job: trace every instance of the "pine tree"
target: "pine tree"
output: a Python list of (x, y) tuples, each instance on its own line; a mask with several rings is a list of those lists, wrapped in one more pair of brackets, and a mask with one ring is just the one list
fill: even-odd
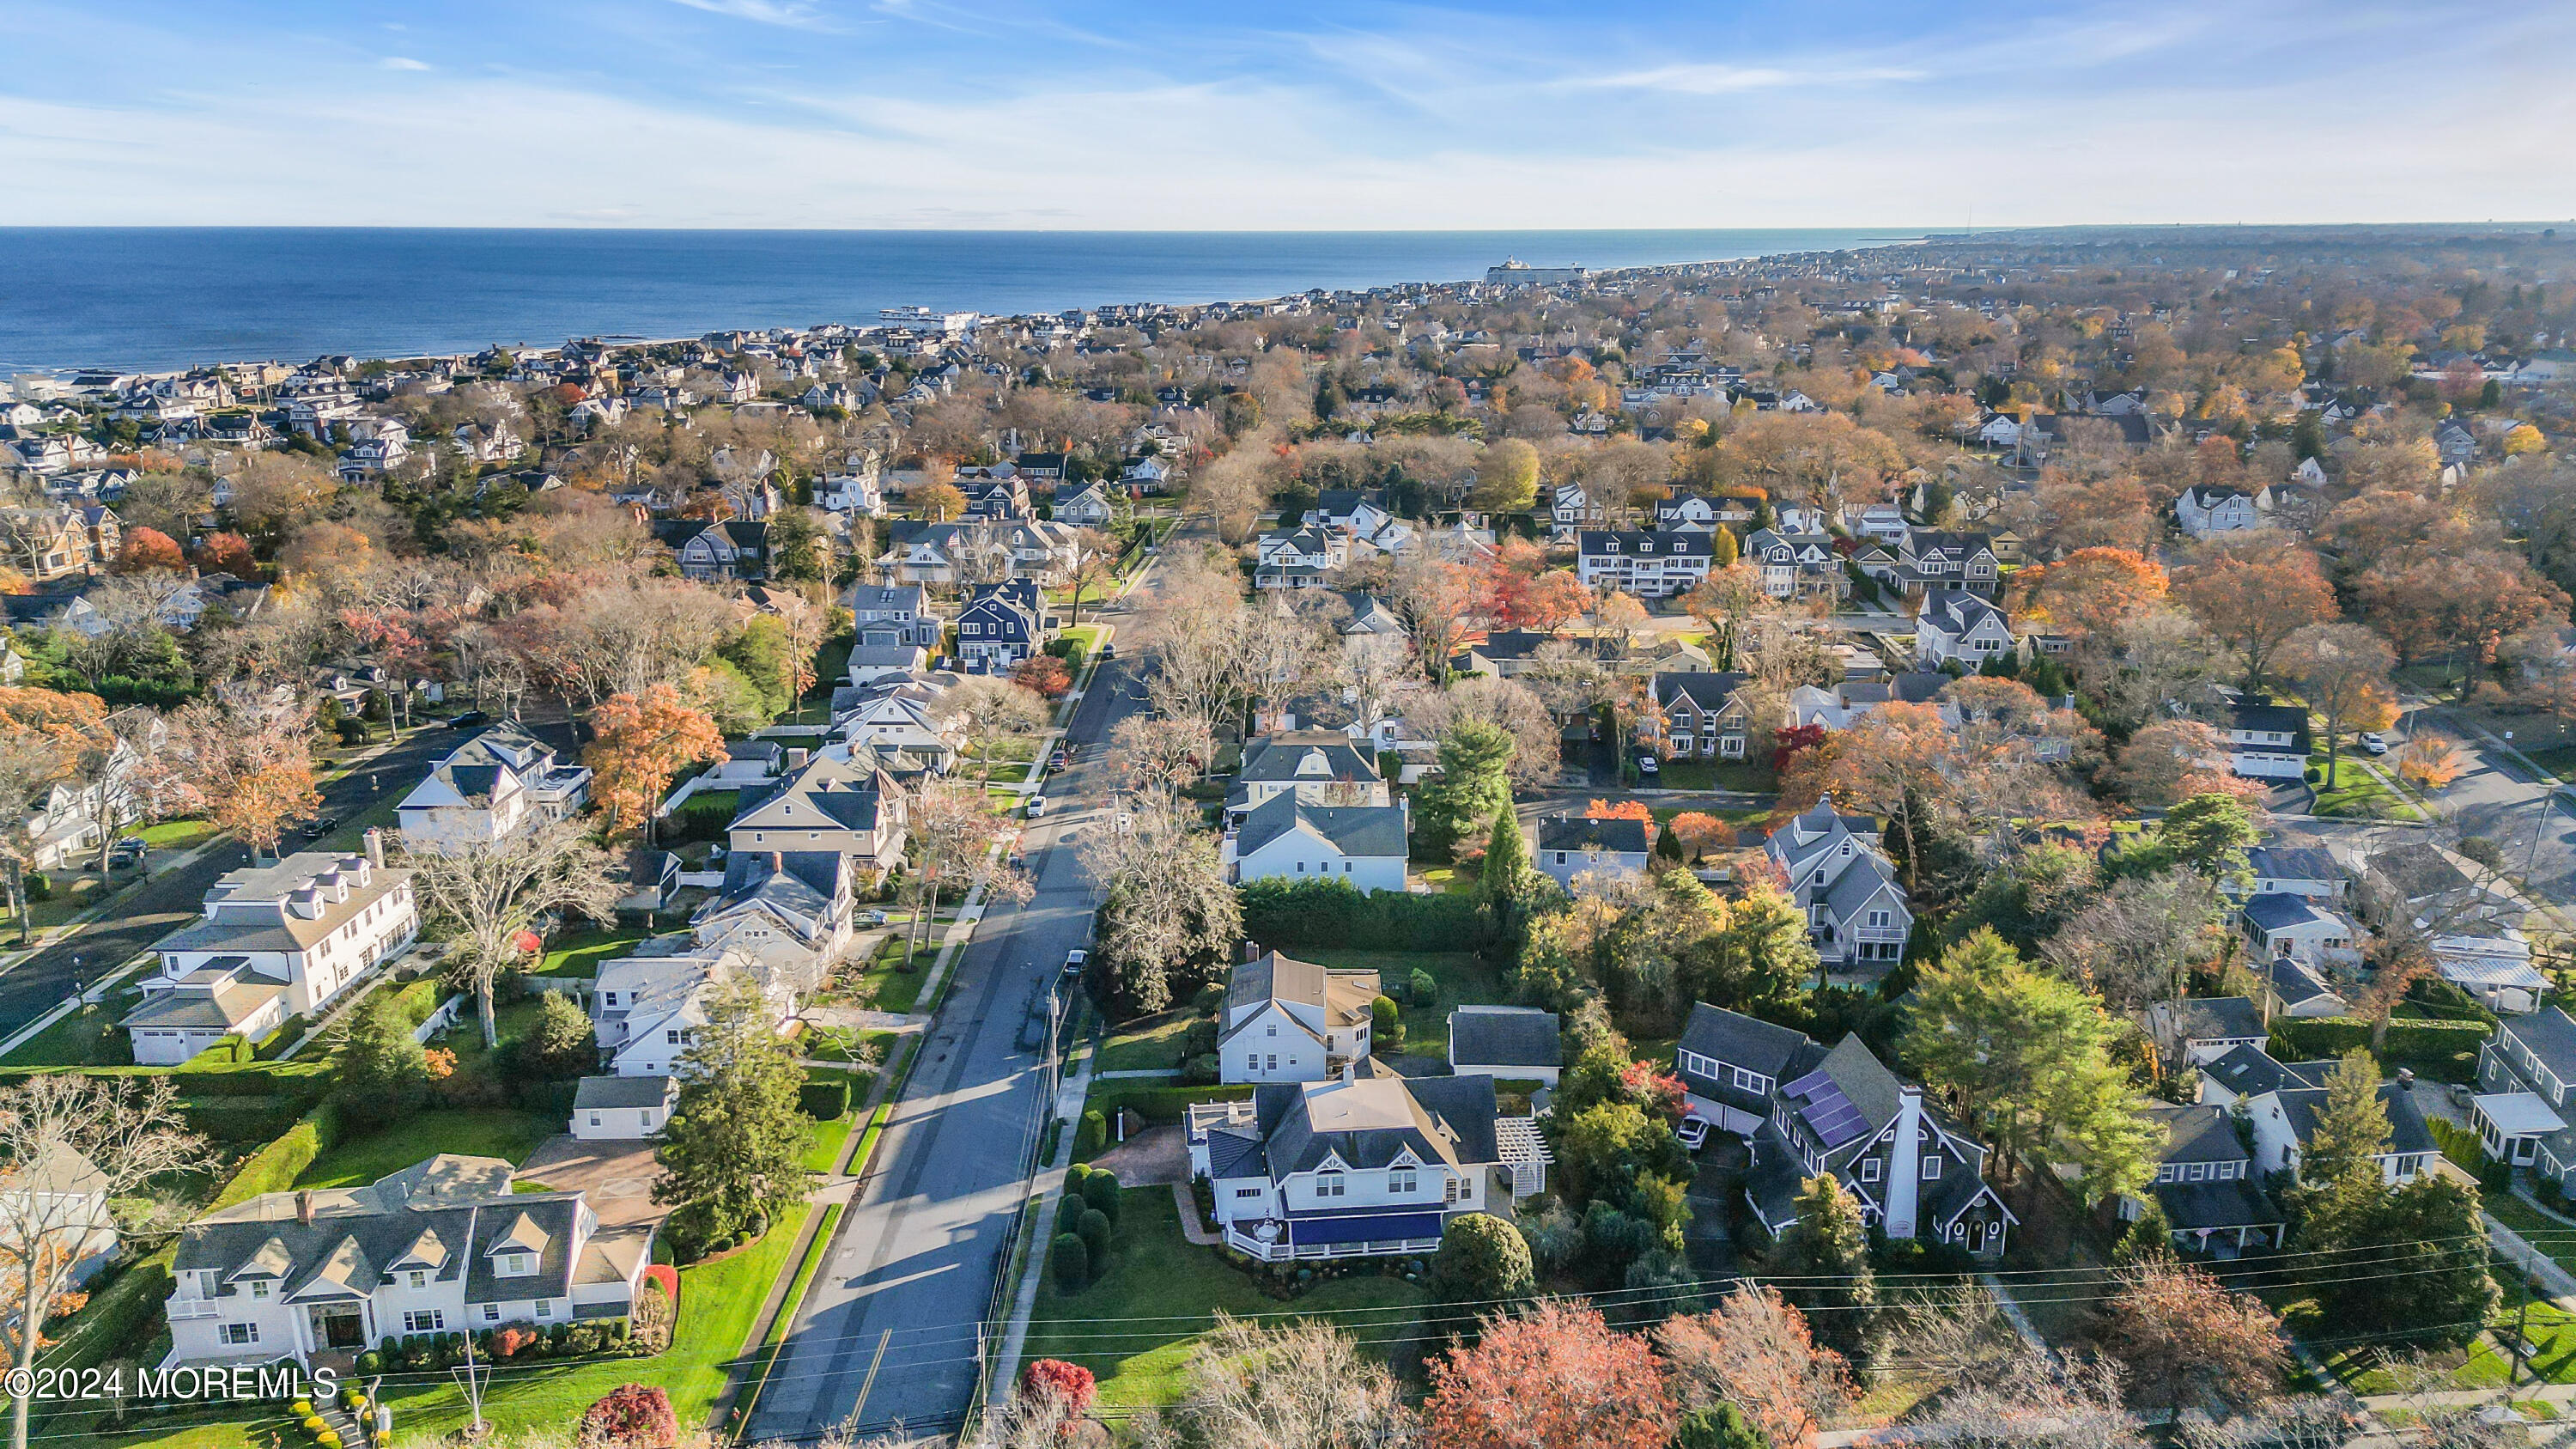
[(1447, 859), (1461, 836), (1512, 810), (1507, 770), (1514, 753), (1514, 740), (1499, 726), (1479, 719), (1460, 722), (1440, 743), (1438, 754), (1440, 773), (1421, 789), (1417, 835), (1425, 859)]
[(656, 1154), (664, 1173), (654, 1190), (655, 1201), (678, 1205), (670, 1223), (676, 1243), (703, 1251), (756, 1235), (807, 1190), (810, 1174), (802, 1165), (807, 1121), (797, 1105), (804, 1075), (776, 1033), (775, 1011), (765, 992), (746, 975), (737, 975), (717, 989), (707, 1003), (707, 1024), (696, 1030), (677, 1063), (682, 1085)]
[(1859, 1203), (1830, 1172), (1806, 1181), (1796, 1201), (1796, 1219), (1774, 1246), (1768, 1271), (1785, 1280), (1784, 1295), (1808, 1316), (1818, 1341), (1856, 1358), (1868, 1344), (1878, 1302), (1874, 1273), (1868, 1254), (1868, 1239)]
[(1527, 842), (1515, 813), (1507, 809), (1495, 816), (1478, 883), (1478, 896), (1490, 915), (1498, 938), (1516, 956), (1539, 883), (1543, 879), (1531, 865)]
[(2380, 1095), (2381, 1085), (2376, 1064), (2365, 1050), (2357, 1048), (2346, 1054), (2327, 1080), (2325, 1101), (2319, 1110), (2299, 1172), (2304, 1185), (2330, 1196), (2351, 1192), (2375, 1192), (2382, 1184), (2382, 1171), (2377, 1160), (2392, 1140), (2392, 1128)]
[(2113, 1250), (2112, 1265), (2118, 1268), (2132, 1267), (2150, 1261), (2173, 1261), (2175, 1257), (2172, 1246), (2170, 1221), (2158, 1198), (2147, 1196), (2139, 1217), (2133, 1221)]

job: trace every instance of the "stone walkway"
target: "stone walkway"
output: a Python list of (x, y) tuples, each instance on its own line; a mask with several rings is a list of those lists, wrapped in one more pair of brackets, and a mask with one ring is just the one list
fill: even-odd
[(1171, 1186), (1183, 1234), (1186, 1240), (1193, 1245), (1214, 1247), (1221, 1245), (1219, 1236), (1203, 1224), (1188, 1182), (1174, 1182)]

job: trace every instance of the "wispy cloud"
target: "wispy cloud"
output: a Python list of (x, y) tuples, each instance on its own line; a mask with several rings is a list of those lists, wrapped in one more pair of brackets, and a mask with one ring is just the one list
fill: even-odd
[(673, 0), (692, 9), (775, 26), (806, 29), (826, 29), (827, 21), (810, 5), (794, 0)]
[(432, 71), (433, 67), (427, 63), (413, 58), (401, 56), (386, 56), (379, 61), (379, 66), (384, 69), (401, 71), (420, 72)]
[(1602, 75), (1571, 77), (1556, 83), (1564, 89), (1640, 90), (1714, 96), (1779, 89), (1848, 86), (1915, 81), (1926, 78), (1924, 71), (1895, 67), (1841, 67), (1741, 66), (1711, 63), (1685, 63)]

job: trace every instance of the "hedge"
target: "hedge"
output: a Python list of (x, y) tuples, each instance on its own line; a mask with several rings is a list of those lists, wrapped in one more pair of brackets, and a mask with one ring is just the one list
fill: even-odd
[(1119, 1110), (1131, 1109), (1151, 1123), (1180, 1123), (1189, 1104), (1231, 1100), (1248, 1100), (1253, 1094), (1253, 1084), (1226, 1086), (1176, 1086), (1117, 1083), (1095, 1089), (1086, 1107), (1102, 1114), (1105, 1127)]
[(799, 1094), (799, 1108), (809, 1117), (819, 1121), (837, 1120), (849, 1110), (850, 1086), (846, 1078), (810, 1079), (801, 1086)]
[(341, 1126), (336, 1108), (328, 1103), (311, 1110), (268, 1146), (246, 1158), (209, 1210), (233, 1206), (265, 1193), (287, 1190), (315, 1159), (341, 1140)]
[(14, 1086), (37, 1075), (58, 1075), (67, 1070), (86, 1076), (105, 1078), (171, 1076), (186, 1096), (197, 1097), (224, 1095), (285, 1097), (307, 1107), (319, 1102), (330, 1091), (329, 1062), (320, 1058), (236, 1065), (207, 1061), (204, 1053), (182, 1066), (92, 1066), (68, 1069), (28, 1067), (0, 1068), (0, 1087)]
[[(2384, 1071), (2408, 1066), (2422, 1076), (2445, 1082), (2467, 1082), (2473, 1077), (2477, 1050), (2490, 1034), (2490, 1027), (2480, 1022), (2395, 1019), (2387, 1023), (2383, 1047), (2376, 1054)], [(2369, 1048), (2372, 1024), (2359, 1017), (2335, 1016), (2315, 1018), (2279, 1018), (2272, 1025), (2271, 1053), (2280, 1060), (2315, 1060), (2341, 1056), (2355, 1048)]]
[(1364, 894), (1339, 879), (1286, 880), (1269, 878), (1240, 887), (1243, 934), (1266, 948), (1290, 950), (1354, 948), (1399, 951), (1460, 951), (1480, 948), (1490, 936), (1490, 918), (1473, 896), (1385, 891)]
[(218, 1096), (208, 1098), (182, 1097), (177, 1106), (190, 1128), (217, 1142), (237, 1144), (268, 1143), (293, 1130), (305, 1110), (302, 1104), (287, 1098)]
[(161, 1326), (163, 1306), (176, 1285), (172, 1270), (173, 1250), (167, 1248), (127, 1268), (111, 1283), (93, 1295), (43, 1360), (47, 1368), (86, 1369), (106, 1362), (126, 1346), (148, 1336)]

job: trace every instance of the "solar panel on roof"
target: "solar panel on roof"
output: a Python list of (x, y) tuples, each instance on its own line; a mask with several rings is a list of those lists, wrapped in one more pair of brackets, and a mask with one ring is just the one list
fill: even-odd
[(1837, 1148), (1860, 1134), (1866, 1127), (1866, 1121), (1858, 1109), (1837, 1094), (1819, 1108), (1811, 1108), (1809, 1112), (1810, 1123), (1827, 1149)]
[(1788, 1095), (1802, 1099), (1820, 1087), (1829, 1087), (1833, 1084), (1830, 1075), (1826, 1070), (1819, 1068), (1787, 1084), (1783, 1090)]

